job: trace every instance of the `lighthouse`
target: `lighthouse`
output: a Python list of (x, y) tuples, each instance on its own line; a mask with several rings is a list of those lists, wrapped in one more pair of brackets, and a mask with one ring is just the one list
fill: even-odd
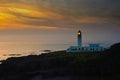
[(88, 46), (82, 46), (82, 34), (80, 30), (77, 32), (77, 46), (71, 46), (65, 51), (68, 52), (77, 52), (75, 53), (84, 52), (100, 52), (105, 50), (107, 49), (103, 47), (98, 44), (88, 44)]
[(78, 47), (82, 47), (82, 34), (80, 30), (77, 32), (78, 43)]

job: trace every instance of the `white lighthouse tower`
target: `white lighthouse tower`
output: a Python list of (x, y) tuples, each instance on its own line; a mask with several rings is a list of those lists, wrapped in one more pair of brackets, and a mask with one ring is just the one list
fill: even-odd
[(77, 34), (78, 42), (78, 47), (82, 47), (82, 34), (80, 30), (79, 30)]

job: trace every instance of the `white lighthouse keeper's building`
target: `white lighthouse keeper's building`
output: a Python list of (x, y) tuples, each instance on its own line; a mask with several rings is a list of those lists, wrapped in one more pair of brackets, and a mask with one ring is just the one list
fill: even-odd
[(90, 44), (87, 46), (82, 46), (82, 32), (79, 30), (77, 33), (77, 37), (78, 41), (76, 42), (78, 42), (78, 46), (71, 46), (65, 51), (68, 52), (97, 52), (104, 51), (106, 49), (103, 47), (99, 45), (101, 44)]

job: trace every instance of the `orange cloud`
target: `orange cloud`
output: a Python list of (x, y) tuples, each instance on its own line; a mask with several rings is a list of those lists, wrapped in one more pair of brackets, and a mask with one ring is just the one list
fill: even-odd
[[(55, 15), (51, 13), (46, 11), (46, 12), (39, 11), (30, 9), (21, 8), (7, 7), (0, 7), (1, 8), (0, 15), (0, 30), (15, 29), (43, 29), (54, 30), (58, 28), (56, 27), (47, 26), (41, 25), (36, 25), (38, 26), (28, 24), (20, 23), (18, 22), (23, 22), (30, 21), (32, 18), (35, 22), (37, 20), (34, 20), (34, 18), (40, 21), (41, 23), (42, 21), (42, 19), (47, 18), (49, 19), (50, 18), (54, 16), (55, 16)], [(6, 11), (4, 10), (5, 8), (6, 10)]]
[(22, 14), (27, 13), (33, 12), (31, 10), (19, 8), (8, 8), (8, 10), (18, 13), (24, 13)]
[(10, 23), (6, 23), (8, 24), (0, 24), (0, 30), (13, 30), (18, 29), (19, 30), (32, 29), (40, 29), (45, 30), (43, 29), (52, 30), (56, 30), (57, 28), (58, 27), (48, 26), (35, 26), (22, 24)]

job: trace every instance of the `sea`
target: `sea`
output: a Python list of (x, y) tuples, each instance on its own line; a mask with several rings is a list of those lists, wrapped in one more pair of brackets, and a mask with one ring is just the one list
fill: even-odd
[(46, 44), (36, 43), (30, 42), (32, 43), (28, 42), (30, 43), (25, 43), (11, 42), (0, 42), (0, 60), (4, 60), (11, 57), (17, 57), (31, 55), (39, 55), (43, 53), (53, 52), (56, 51), (65, 50), (72, 44), (56, 44), (58, 43), (52, 44)]

